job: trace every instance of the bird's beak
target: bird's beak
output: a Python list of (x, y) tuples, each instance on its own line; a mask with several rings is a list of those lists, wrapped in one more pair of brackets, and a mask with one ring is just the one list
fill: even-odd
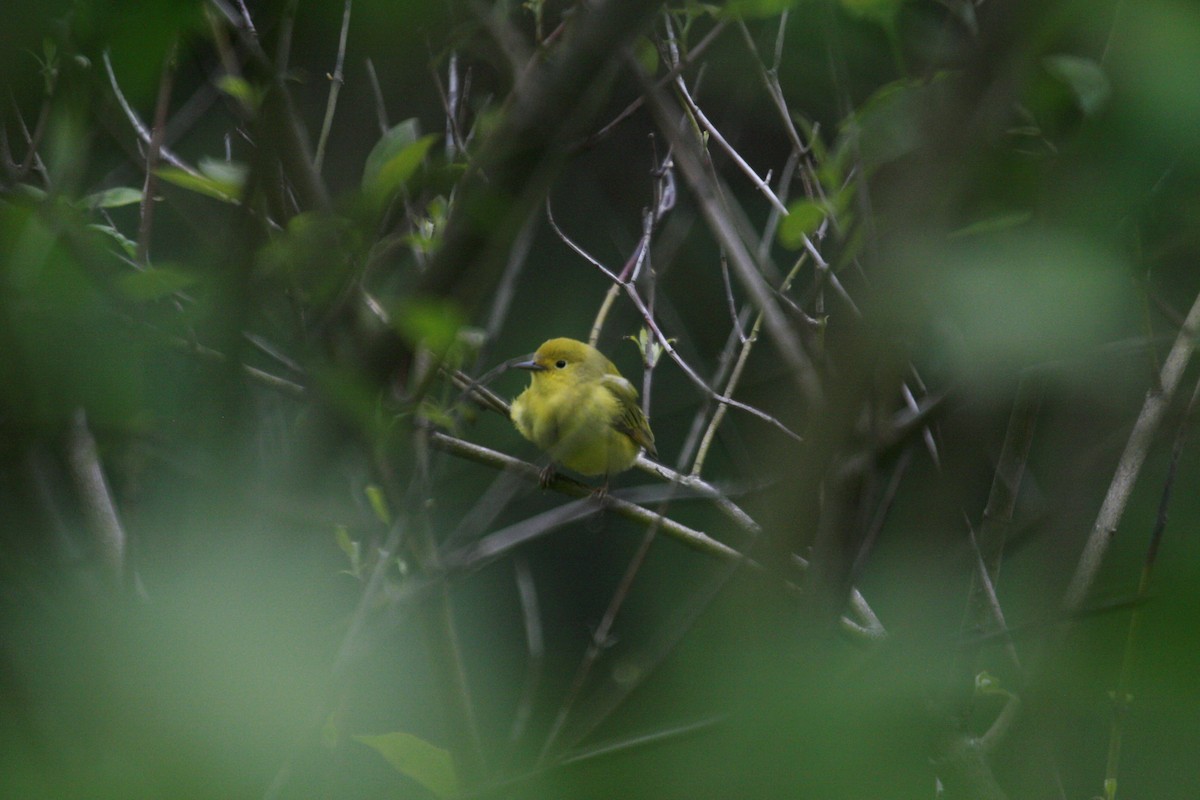
[(544, 371), (548, 368), (541, 365), (534, 361), (531, 356), (529, 360), (514, 362), (511, 367), (531, 371)]

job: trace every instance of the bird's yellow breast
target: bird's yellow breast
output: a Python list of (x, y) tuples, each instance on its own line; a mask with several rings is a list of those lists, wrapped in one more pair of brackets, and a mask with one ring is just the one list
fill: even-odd
[(550, 455), (552, 459), (583, 475), (615, 474), (629, 468), (636, 460), (640, 448), (630, 437), (615, 427), (621, 415), (621, 401), (600, 381), (571, 383), (554, 374), (535, 373), (530, 386), (512, 404), (512, 419), (521, 434)]

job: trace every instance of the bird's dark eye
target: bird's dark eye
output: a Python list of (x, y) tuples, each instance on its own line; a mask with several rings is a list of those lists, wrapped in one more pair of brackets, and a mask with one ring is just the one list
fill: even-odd
[(567, 361), (560, 358), (554, 365), (559, 369), (564, 369), (567, 365)]

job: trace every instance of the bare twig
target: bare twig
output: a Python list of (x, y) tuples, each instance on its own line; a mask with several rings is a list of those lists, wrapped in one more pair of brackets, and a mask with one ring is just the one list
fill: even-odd
[(781, 14), (776, 42), (773, 65), (769, 69), (762, 63), (752, 37), (744, 21), (739, 19), (737, 23), (743, 39), (747, 47), (754, 56), (760, 78), (779, 113), (780, 119), (795, 151), (800, 154), (806, 154), (809, 148), (801, 139), (787, 105), (778, 77), (778, 72), (781, 62), (788, 14), (786, 10)]
[(801, 437), (776, 418), (756, 408), (727, 396), (719, 394), (707, 384), (679, 354), (673, 344), (657, 325), (641, 298), (632, 282), (625, 282), (610, 270), (576, 244), (556, 225), (551, 216), (550, 221), (555, 231), (565, 243), (617, 285), (621, 286), (640, 313), (646, 325), (663, 349), (682, 370), (687, 377), (710, 398), (717, 402), (743, 411), (764, 421), (783, 432), (796, 441), (802, 441)]
[[(732, 394), (740, 380), (741, 376), (760, 331), (764, 316), (761, 310), (756, 316), (749, 335), (742, 340), (738, 356), (724, 389), (726, 395)], [(722, 405), (715, 412), (703, 436), (690, 471), (693, 476), (699, 475), (717, 430), (724, 418), (727, 407)], [(781, 287), (779, 292), (786, 292), (798, 273), (802, 262), (797, 261)]]
[(158, 178), (156, 172), (159, 157), (164, 141), (174, 75), (177, 43), (171, 42), (163, 66), (156, 106), (154, 125), (146, 157), (146, 171), (140, 208), (140, 220), (135, 258), (138, 263), (144, 265), (148, 263), (156, 191)]
[(1114, 536), (1139, 473), (1166, 410), (1173, 400), (1180, 378), (1196, 347), (1200, 324), (1200, 295), (1192, 306), (1159, 374), (1159, 386), (1150, 388), (1117, 466), (1115, 473), (1063, 600), (1065, 610), (1073, 613), (1081, 608), (1093, 583), (1109, 544)]
[(521, 605), (529, 661), (526, 671), (524, 684), (510, 734), (510, 741), (516, 744), (523, 736), (532, 713), (536, 694), (545, 660), (545, 644), (537, 591), (527, 559), (519, 556), (514, 559), (514, 577)]
[(344, 82), (343, 67), (352, 8), (352, 0), (345, 0), (343, 17), (334, 71), (329, 77), (331, 84), (324, 118), (313, 161), (313, 167), (317, 174), (321, 172), (327, 142), (330, 132), (340, 90)]
[(763, 194), (777, 211), (785, 217), (788, 213), (787, 208), (774, 193), (766, 179), (760, 177), (757, 173), (728, 142), (712, 122), (707, 117), (688, 91), (681, 76), (676, 81), (676, 86), (680, 96), (703, 129), (708, 133), (711, 140), (716, 142), (734, 162), (740, 171), (748, 177), (759, 192)]
[(587, 648), (543, 745), (539, 760), (544, 760), (553, 748), (573, 708), (594, 665), (601, 655), (610, 645), (610, 635), (618, 614), (632, 587), (634, 579), (644, 563), (650, 547), (657, 536), (659, 525), (653, 522), (647, 528), (638, 547), (626, 568), (600, 621), (593, 632)]
[[(657, 79), (656, 85), (661, 89), (673, 81), (705, 51), (724, 30), (728, 23), (728, 19), (722, 19), (683, 57), (677, 60), (666, 74)], [(573, 146), (572, 150), (585, 150), (594, 146), (604, 139), (621, 123), (643, 106), (645, 102), (645, 95), (639, 95), (609, 123), (582, 141)]]
[[(696, 550), (725, 559), (743, 559), (739, 552), (701, 532), (654, 513), (637, 505), (610, 495), (604, 500), (604, 508), (637, 523), (660, 525), (663, 533)], [(430, 442), (434, 447), (494, 468), (512, 471), (532, 484), (539, 484), (541, 470), (535, 465), (443, 433), (436, 431), (430, 433)], [(585, 498), (593, 504), (593, 488), (559, 475), (547, 487), (572, 497)], [(475, 558), (482, 557), (484, 551), (480, 551), (473, 557), (463, 558), (461, 563), (472, 563)], [(501, 551), (492, 550), (486, 554), (492, 558)]]
[[(101, 55), (114, 95), (138, 137), (144, 144), (149, 145), (152, 138), (152, 134), (126, 99), (117, 81), (109, 53), (106, 51)], [(199, 172), (189, 165), (165, 146), (161, 146), (159, 152), (161, 158), (172, 165), (194, 176), (199, 176)]]
[(1117, 685), (1111, 695), (1113, 702), (1113, 713), (1110, 725), (1110, 737), (1107, 760), (1105, 786), (1114, 788), (1110, 798), (1115, 797), (1124, 724), (1132, 697), (1131, 690), (1138, 632), (1141, 616), (1140, 601), (1146, 597), (1167, 521), (1169, 506), (1190, 422), (1200, 400), (1200, 381), (1198, 381), (1181, 420), (1174, 441), (1168, 472), (1161, 495), (1157, 514), (1139, 579), (1136, 598), (1131, 612)]
[(671, 143), (675, 156), (675, 160), (691, 189), (710, 229), (728, 256), (736, 274), (758, 308), (763, 311), (765, 328), (789, 367), (789, 373), (811, 406), (820, 406), (822, 391), (815, 370), (797, 337), (779, 308), (771, 291), (760, 273), (753, 257), (718, 196), (717, 187), (705, 168), (695, 141), (682, 133), (677, 127), (678, 109), (672, 109), (667, 98), (646, 79), (632, 58), (627, 55), (627, 60), (636, 71), (656, 122)]
[(123, 527), (99, 457), (96, 442), (88, 424), (84, 408), (78, 408), (72, 416), (68, 444), (68, 458), (74, 483), (83, 505), (86, 520), (96, 542), (104, 569), (114, 586), (120, 586), (125, 572), (127, 537)]
[(379, 81), (372, 59), (367, 58), (365, 64), (375, 103), (376, 115), (381, 134), (385, 134), (389, 128), (388, 117), (385, 103), (381, 87)]

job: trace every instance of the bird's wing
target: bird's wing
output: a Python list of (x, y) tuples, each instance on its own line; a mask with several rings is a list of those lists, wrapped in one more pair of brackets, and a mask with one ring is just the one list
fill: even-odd
[(614, 428), (628, 437), (653, 457), (657, 458), (653, 433), (638, 403), (638, 393), (632, 383), (620, 375), (607, 374), (602, 377), (601, 382), (619, 401), (619, 411), (612, 423)]

